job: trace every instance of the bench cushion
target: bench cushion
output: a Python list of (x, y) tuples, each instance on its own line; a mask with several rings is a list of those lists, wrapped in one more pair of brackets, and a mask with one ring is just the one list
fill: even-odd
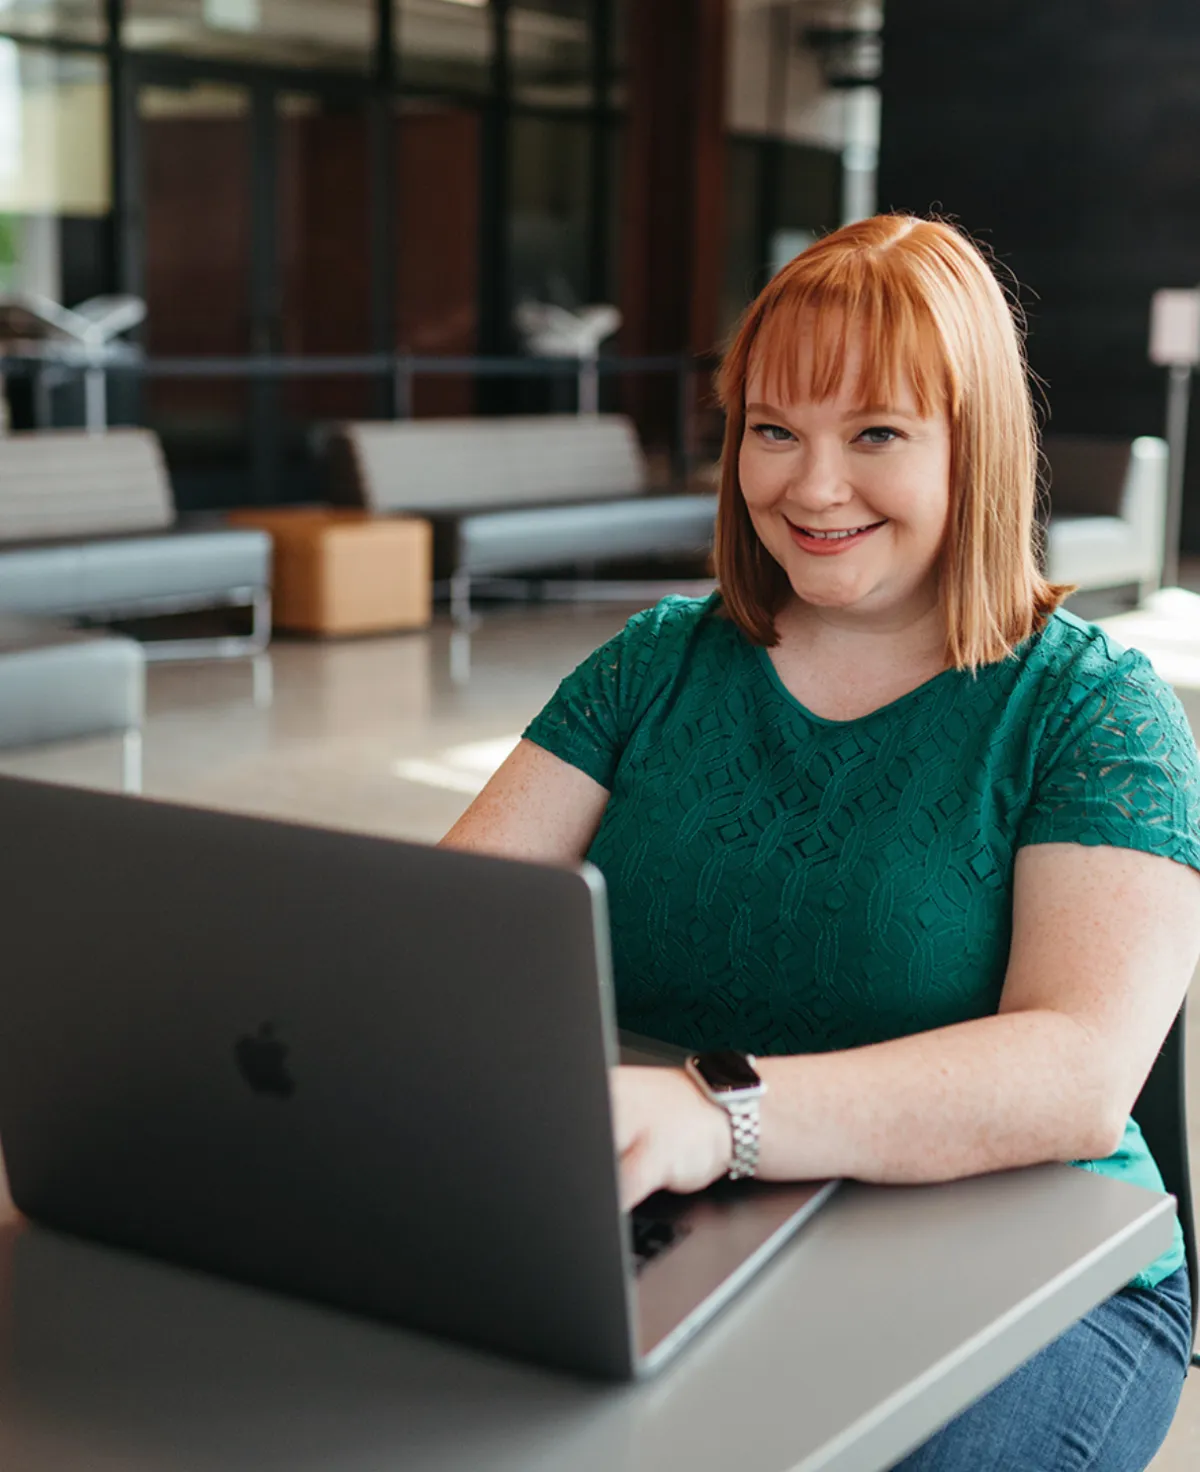
[(166, 469), (156, 435), (143, 429), (117, 429), (101, 434), (72, 430), (0, 436), (0, 544), (166, 529), (174, 522), (174, 511)]
[(69, 617), (135, 612), (153, 605), (198, 605), (270, 586), (271, 539), (263, 532), (249, 530), (207, 530), (107, 539), (71, 544), (0, 548), (0, 612)]
[(638, 495), (647, 488), (647, 468), (635, 427), (625, 415), (551, 415), (350, 423), (342, 426), (331, 444), (332, 490), (336, 500), (383, 513), (404, 511), (435, 515), (554, 503), (611, 499)]
[(542, 569), (584, 561), (663, 555), (704, 554), (711, 548), (717, 504), (716, 495), (682, 495), (640, 498), (621, 502), (520, 509), (462, 517), (458, 525), (457, 570), (479, 575)]
[(1149, 582), (1157, 579), (1161, 570), (1161, 551), (1152, 545), (1139, 548), (1129, 523), (1115, 516), (1056, 516), (1050, 522), (1047, 537), (1047, 576), (1053, 582), (1075, 583), (1081, 588), (1101, 588), (1136, 582)]
[(57, 740), (131, 730), (141, 726), (144, 712), (145, 662), (141, 647), (133, 639), (44, 628), (29, 635), (15, 633), (0, 620), (0, 747), (17, 747)]

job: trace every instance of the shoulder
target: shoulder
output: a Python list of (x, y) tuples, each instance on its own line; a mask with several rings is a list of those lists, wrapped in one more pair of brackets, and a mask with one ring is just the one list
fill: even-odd
[(654, 605), (633, 615), (608, 647), (618, 647), (623, 662), (646, 665), (670, 665), (686, 655), (696, 643), (722, 637), (725, 631), (738, 632), (729, 621), (720, 617), (720, 595), (713, 594), (702, 598), (668, 595)]
[(720, 609), (720, 594), (714, 593), (704, 597), (688, 597), (674, 594), (666, 596), (650, 607), (635, 614), (628, 620), (624, 631), (625, 637), (635, 642), (658, 643), (687, 643), (699, 630), (713, 622)]
[(1042, 631), (1031, 642), (1029, 661), (1048, 677), (1070, 684), (1074, 682), (1084, 686), (1100, 683), (1126, 670), (1141, 665), (1152, 668), (1145, 656), (1126, 647), (1099, 625), (1085, 621), (1069, 611), (1060, 608), (1049, 617)]
[(1155, 752), (1165, 761), (1171, 753), (1192, 779), (1196, 761), (1195, 741), (1185, 712), (1172, 686), (1156, 671), (1148, 656), (1136, 649), (1126, 647), (1109, 632), (1060, 609), (1047, 621), (1029, 665), (1035, 677), (1044, 718), (1042, 730), (1052, 746), (1073, 745), (1084, 739), (1097, 754), (1106, 752), (1111, 756), (1136, 750), (1148, 757)]
[(1068, 719), (1088, 702), (1127, 703), (1135, 706), (1142, 702), (1178, 704), (1173, 691), (1141, 651), (1127, 647), (1104, 629), (1060, 608), (1052, 615), (1039, 635), (1034, 636), (1025, 659), (1026, 673), (1032, 678), (1048, 711)]
[(706, 630), (729, 621), (713, 618), (717, 597), (693, 598), (671, 595), (630, 617), (623, 627), (589, 655), (560, 685), (559, 697), (581, 700), (589, 709), (598, 703), (624, 718), (632, 718), (681, 679), (684, 671), (693, 665), (694, 648)]

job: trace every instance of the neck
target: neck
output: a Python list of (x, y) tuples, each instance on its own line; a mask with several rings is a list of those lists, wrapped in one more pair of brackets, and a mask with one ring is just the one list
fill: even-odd
[(876, 616), (855, 615), (851, 610), (826, 608), (792, 599), (782, 609), (775, 622), (782, 644), (803, 643), (810, 653), (825, 653), (838, 658), (891, 662), (898, 661), (908, 665), (944, 664), (947, 632), (940, 607), (936, 601), (918, 610), (904, 610)]

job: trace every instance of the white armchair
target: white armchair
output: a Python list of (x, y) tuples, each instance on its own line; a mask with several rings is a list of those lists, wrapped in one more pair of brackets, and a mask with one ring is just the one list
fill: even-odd
[(1139, 602), (1161, 583), (1165, 530), (1167, 471), (1167, 445), (1161, 438), (1140, 437), (1131, 441), (1069, 436), (1047, 437), (1044, 448), (1050, 471), (1050, 517), (1047, 529), (1047, 576), (1053, 582), (1076, 583), (1082, 591), (1137, 583)]

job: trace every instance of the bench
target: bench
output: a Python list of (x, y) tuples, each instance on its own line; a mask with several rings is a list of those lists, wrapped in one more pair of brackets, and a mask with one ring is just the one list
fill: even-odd
[(330, 493), (336, 503), (363, 507), (377, 514), (415, 514), (432, 520), (435, 530), (435, 576), (449, 579), (453, 618), (461, 627), (469, 620), (471, 584), (476, 579), (632, 558), (703, 557), (711, 548), (716, 508), (715, 494), (650, 494), (647, 463), (632, 421), (620, 415), (551, 415), (345, 423), (330, 438)]
[(113, 733), (123, 740), (123, 790), (139, 792), (141, 781), (141, 736), (145, 699), (145, 662), (142, 647), (133, 640), (108, 634), (81, 632), (38, 621), (0, 618), (0, 750)]
[(107, 622), (223, 607), (246, 607), (250, 612), (250, 633), (237, 636), (150, 640), (145, 647), (148, 658), (255, 655), (267, 645), (270, 632), (270, 539), (263, 532), (178, 522), (158, 437), (144, 429), (115, 429), (99, 435), (77, 430), (29, 433), (0, 437), (0, 614)]

